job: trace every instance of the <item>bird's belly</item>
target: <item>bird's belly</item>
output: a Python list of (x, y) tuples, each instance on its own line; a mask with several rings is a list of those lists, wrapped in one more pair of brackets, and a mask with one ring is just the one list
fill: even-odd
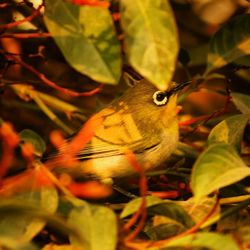
[[(102, 179), (127, 176), (136, 173), (136, 171), (129, 161), (126, 155), (120, 154), (122, 155), (117, 155), (95, 158), (90, 160), (86, 160), (81, 163), (81, 168), (83, 173), (92, 174), (98, 176)], [(160, 143), (156, 146), (150, 149), (140, 153), (135, 153), (138, 163), (146, 170), (152, 169), (160, 164), (166, 160), (175, 150), (177, 146), (178, 140), (178, 129), (177, 124), (167, 133), (163, 135)]]
[(97, 176), (102, 179), (104, 179), (116, 177), (121, 177), (129, 175), (134, 173), (136, 171), (135, 170), (128, 161), (127, 157), (126, 156), (121, 154), (122, 155), (117, 155), (104, 157), (88, 160), (81, 162), (81, 168), (83, 173), (96, 175)]
[(177, 129), (174, 133), (169, 133), (165, 135), (160, 143), (155, 147), (145, 152), (140, 156), (139, 157), (139, 162), (144, 165), (145, 170), (149, 170), (155, 167), (156, 167), (168, 159), (172, 153), (176, 150), (179, 137), (179, 134)]

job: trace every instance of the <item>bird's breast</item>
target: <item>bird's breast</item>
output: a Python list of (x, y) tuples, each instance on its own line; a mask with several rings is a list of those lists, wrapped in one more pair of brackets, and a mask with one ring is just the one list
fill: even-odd
[(152, 169), (152, 168), (156, 167), (168, 159), (172, 153), (176, 150), (179, 138), (178, 122), (173, 122), (171, 126), (166, 130), (165, 129), (160, 138), (159, 144), (158, 144), (154, 147), (146, 151), (142, 154), (137, 156), (139, 157), (138, 158), (139, 162), (145, 166), (146, 170)]
[[(175, 150), (177, 146), (179, 134), (178, 131), (178, 125), (176, 121), (170, 126), (160, 134), (159, 143), (141, 151), (135, 152), (136, 158), (139, 164), (147, 170), (151, 169), (159, 165), (167, 159)], [(112, 178), (117, 177), (122, 177), (130, 175), (136, 173), (135, 168), (130, 164), (126, 155), (124, 154), (120, 154), (116, 155), (110, 155), (91, 159), (81, 162), (81, 168), (84, 173), (90, 173), (98, 176), (102, 179)]]

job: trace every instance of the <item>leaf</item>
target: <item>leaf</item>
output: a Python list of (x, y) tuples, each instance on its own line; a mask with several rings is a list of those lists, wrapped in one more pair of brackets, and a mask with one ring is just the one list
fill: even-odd
[(178, 238), (167, 243), (164, 249), (168, 249), (175, 247), (185, 247), (185, 249), (193, 248), (197, 247), (209, 249), (214, 250), (228, 249), (233, 250), (238, 250), (240, 249), (237, 244), (234, 240), (232, 236), (219, 234), (215, 233), (205, 232), (200, 232), (202, 233), (197, 233), (194, 235), (188, 235), (181, 238)]
[[(183, 208), (174, 202), (165, 200), (161, 200), (161, 199), (155, 196), (147, 196), (146, 199), (146, 206), (148, 209), (148, 214), (152, 216), (153, 215), (163, 215), (170, 218), (175, 220), (181, 223), (187, 227), (192, 227), (193, 223), (190, 219), (190, 218), (185, 212)], [(127, 204), (120, 215), (120, 218), (124, 218), (133, 214), (138, 210), (141, 204), (142, 200), (142, 198), (137, 198), (127, 203)]]
[[(38, 219), (30, 214), (29, 213), (23, 214), (25, 213), (4, 213), (4, 217), (2, 213), (0, 221), (0, 235), (3, 235), (7, 237), (11, 237), (22, 238), (22, 240), (27, 242), (31, 240), (37, 233), (39, 233), (46, 223), (44, 219)], [(58, 203), (58, 197), (56, 189), (52, 188), (43, 188), (39, 191), (33, 191), (21, 194), (19, 196), (15, 197), (16, 201), (21, 201), (28, 204), (32, 203), (38, 207), (40, 207), (45, 210), (52, 215), (56, 211)], [(15, 207), (15, 205), (12, 206)]]
[[(190, 216), (192, 217), (193, 221), (197, 223), (204, 219), (209, 213), (213, 208), (216, 203), (216, 197), (214, 196), (212, 197), (205, 197), (199, 201), (198, 205), (195, 201), (193, 197), (189, 198), (188, 200), (182, 201), (177, 201), (177, 204), (181, 205)], [(220, 210), (219, 207), (210, 217), (210, 219), (213, 218), (219, 214)]]
[(158, 240), (168, 238), (178, 234), (186, 230), (186, 228), (180, 223), (167, 217), (157, 215), (153, 217), (153, 225), (146, 225), (144, 230), (146, 234), (150, 237), (151, 240)]
[(108, 9), (91, 6), (82, 6), (70, 4), (66, 1), (56, 0), (46, 0), (45, 19), (46, 26), (52, 35), (63, 54), (65, 58), (72, 67), (81, 73), (85, 74), (96, 81), (113, 84), (117, 83), (121, 74), (121, 59), (119, 42), (117, 41), (114, 25)]
[(208, 55), (207, 64), (207, 68), (205, 74), (210, 73), (213, 69), (219, 68), (240, 58), (250, 54), (250, 14), (243, 14), (234, 19), (228, 23), (217, 32), (212, 38), (210, 42), (210, 47)]
[(115, 250), (117, 242), (117, 232), (116, 217), (113, 211), (110, 209), (102, 206), (90, 205), (88, 203), (81, 201), (81, 205), (74, 208), (70, 213), (68, 222), (75, 226), (78, 230), (81, 236), (84, 240), (84, 242), (80, 241), (76, 236), (70, 236), (70, 240), (73, 245), (80, 246), (84, 248), (84, 250), (99, 250), (101, 242), (101, 250)]
[(250, 96), (248, 95), (243, 94), (234, 92), (232, 94), (231, 92), (232, 100), (238, 109), (244, 114), (250, 114)]
[(171, 201), (165, 200), (163, 203), (148, 207), (148, 213), (150, 216), (155, 215), (161, 215), (166, 217), (172, 220), (176, 221), (176, 223), (180, 223), (187, 229), (193, 226), (194, 224), (193, 220), (191, 218), (184, 209), (184, 208), (180, 206), (180, 205), (173, 201)]
[(241, 142), (244, 130), (250, 118), (250, 115), (235, 115), (224, 120), (215, 126), (211, 131), (208, 138), (208, 143), (209, 145), (220, 142), (224, 142), (237, 147), (237, 149), (240, 149), (240, 142)]
[(36, 133), (33, 131), (29, 129), (24, 129), (19, 133), (21, 142), (30, 142), (33, 146), (35, 150), (35, 154), (38, 156), (42, 156), (46, 149), (46, 145), (44, 141), (41, 137), (41, 136)]
[[(128, 203), (127, 203), (122, 212), (120, 215), (120, 218), (124, 218), (133, 214), (139, 209), (142, 202), (142, 198), (138, 198), (134, 199)], [(153, 196), (147, 196), (146, 199), (146, 207), (150, 207), (159, 204), (164, 203), (164, 201), (157, 197)]]
[(210, 146), (199, 156), (194, 165), (191, 176), (191, 187), (196, 201), (200, 200), (205, 196), (215, 191), (220, 188), (227, 186), (236, 182), (250, 175), (250, 168), (245, 165), (245, 164), (235, 151), (230, 145), (223, 143), (218, 143)]
[[(52, 214), (56, 212), (58, 205), (58, 196), (57, 192), (55, 188), (42, 188), (41, 192), (40, 193), (40, 207), (46, 211), (47, 212)], [(29, 223), (27, 226), (25, 231), (22, 237), (25, 239), (31, 239), (43, 228), (46, 223), (44, 220), (33, 218), (35, 219), (33, 219), (29, 217), (28, 219)]]
[(176, 26), (174, 16), (168, 1), (162, 0), (155, 1), (135, 0), (128, 0), (124, 1), (120, 1), (120, 6), (121, 22), (125, 37), (125, 52), (128, 58), (128, 60), (134, 69), (160, 89), (164, 90), (168, 88), (170, 79), (171, 80), (175, 67), (179, 45)]
[(14, 237), (13, 238), (9, 237), (4, 237), (0, 236), (0, 247), (1, 249), (16, 250), (38, 250), (38, 248), (31, 243), (24, 242), (22, 239)]
[[(52, 228), (65, 235), (70, 234), (74, 235), (80, 238), (76, 228), (66, 222), (64, 217), (63, 219), (61, 215), (54, 214), (47, 211), (43, 207), (39, 207), (36, 203), (30, 201), (26, 201), (19, 199), (15, 198), (5, 199), (2, 198), (0, 204), (0, 211), (1, 219), (6, 216), (11, 217), (16, 217), (17, 219), (16, 221), (12, 221), (14, 225), (9, 225), (7, 222), (5, 227), (1, 225), (0, 232), (0, 238), (6, 237), (11, 238), (20, 238), (23, 242), (27, 242), (27, 238), (19, 237), (14, 231), (21, 231), (21, 233), (25, 233), (23, 228), (19, 228), (20, 222), (23, 217), (26, 217), (40, 219), (47, 222)], [(7, 237), (6, 231), (6, 227), (10, 227), (8, 226), (12, 226), (13, 231), (9, 230), (9, 234)]]

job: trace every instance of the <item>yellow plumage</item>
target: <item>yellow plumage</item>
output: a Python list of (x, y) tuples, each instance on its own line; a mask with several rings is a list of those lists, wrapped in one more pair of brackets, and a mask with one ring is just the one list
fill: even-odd
[(154, 86), (145, 80), (142, 80), (126, 91), (123, 96), (113, 102), (108, 106), (100, 111), (97, 115), (103, 119), (102, 123), (95, 129), (93, 139), (79, 152), (77, 156), (81, 163), (74, 169), (81, 175), (94, 175), (101, 179), (127, 176), (134, 173), (135, 169), (129, 163), (125, 154), (128, 150), (132, 150), (136, 156), (138, 162), (147, 170), (157, 166), (168, 158), (176, 148), (178, 140), (178, 126), (176, 110), (177, 91), (182, 88), (173, 84), (168, 91), (162, 92), (158, 91)]

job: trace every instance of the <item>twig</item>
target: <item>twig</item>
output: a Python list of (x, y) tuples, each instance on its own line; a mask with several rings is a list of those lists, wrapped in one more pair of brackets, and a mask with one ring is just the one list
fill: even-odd
[(125, 154), (127, 158), (131, 164), (140, 175), (140, 194), (142, 198), (142, 203), (141, 201), (140, 207), (137, 211), (125, 225), (124, 224), (123, 230), (127, 230), (133, 226), (139, 218), (140, 217), (139, 223), (138, 224), (135, 230), (130, 233), (124, 240), (125, 245), (132, 241), (139, 233), (142, 230), (145, 223), (146, 218), (147, 214), (146, 205), (147, 185), (147, 179), (145, 175), (144, 171), (140, 164), (137, 162), (135, 154), (131, 151), (129, 151)]
[(200, 227), (203, 228), (204, 228), (212, 225), (217, 222), (217, 221), (225, 218), (229, 216), (237, 211), (238, 211), (244, 208), (249, 206), (250, 204), (250, 200), (249, 198), (247, 199), (233, 207), (227, 210), (221, 214), (211, 218), (212, 219), (207, 221)]
[(220, 200), (220, 204), (222, 205), (229, 204), (237, 203), (250, 199), (250, 195), (242, 195), (238, 196), (225, 198), (221, 198)]
[(25, 68), (34, 74), (42, 81), (49, 86), (63, 93), (74, 97), (78, 97), (85, 96), (85, 97), (94, 95), (100, 91), (103, 85), (104, 84), (100, 84), (99, 87), (96, 88), (90, 91), (85, 92), (81, 92), (79, 93), (72, 90), (67, 89), (59, 86), (57, 84), (50, 80), (43, 74), (30, 65), (26, 63), (18, 57), (19, 56), (9, 54), (8, 57), (24, 67)]
[(172, 191), (149, 191), (148, 194), (151, 195), (156, 196), (162, 199), (175, 199), (179, 197), (180, 197), (180, 192), (175, 190), (174, 190)]
[(15, 22), (7, 23), (9, 24), (0, 25), (0, 29), (7, 29), (12, 28), (18, 26), (23, 23), (28, 22), (29, 22), (33, 19), (40, 14), (40, 11), (44, 5), (44, 3), (42, 3), (31, 15), (21, 20)]
[[(187, 121), (179, 122), (179, 126), (187, 126), (200, 121), (204, 121), (203, 122), (195, 127), (188, 135), (190, 135), (196, 132), (199, 127), (199, 126), (204, 125), (210, 120), (213, 118), (219, 117), (220, 116), (224, 114), (228, 111), (229, 105), (231, 101), (231, 96), (229, 95), (229, 91), (227, 88), (228, 96), (225, 103), (224, 107), (221, 109), (216, 111), (209, 115), (205, 115), (188, 120)], [(187, 136), (186, 134), (182, 140), (184, 140)]]
[[(64, 112), (68, 117), (74, 113), (82, 113), (83, 111), (77, 107), (73, 105), (63, 101), (55, 97), (36, 90), (26, 83), (18, 82), (11, 82), (11, 80), (9, 85), (9, 80), (6, 80), (2, 79), (6, 85), (10, 86), (16, 93), (16, 94), (20, 96), (21, 98), (26, 99), (26, 95), (28, 98), (32, 98), (32, 96), (36, 95), (47, 105), (59, 111), (60, 111)], [(18, 103), (19, 106), (22, 103)], [(86, 116), (85, 119), (86, 121)]]
[(105, 1), (93, 0), (71, 0), (71, 2), (77, 5), (82, 5), (93, 6), (105, 8), (109, 8), (110, 4), (109, 1)]
[(112, 13), (112, 17), (114, 21), (119, 21), (120, 19), (120, 13), (118, 12), (116, 13)]
[(46, 105), (45, 104), (37, 95), (33, 94), (32, 97), (32, 98), (37, 104), (46, 115), (62, 129), (68, 134), (70, 135), (73, 134), (74, 130), (73, 130), (62, 122)]
[(67, 197), (74, 197), (68, 189), (62, 185), (62, 184), (52, 172), (48, 169), (47, 170), (46, 164), (44, 165), (40, 163), (39, 164), (40, 169), (45, 173), (45, 174), (54, 185)]
[(1, 3), (0, 6), (0, 10), (1, 8), (5, 8), (11, 5), (7, 3)]
[(5, 33), (0, 36), (2, 38), (12, 38), (21, 39), (38, 38), (44, 38), (51, 37), (51, 34), (49, 33), (41, 33), (37, 32), (39, 33)]

